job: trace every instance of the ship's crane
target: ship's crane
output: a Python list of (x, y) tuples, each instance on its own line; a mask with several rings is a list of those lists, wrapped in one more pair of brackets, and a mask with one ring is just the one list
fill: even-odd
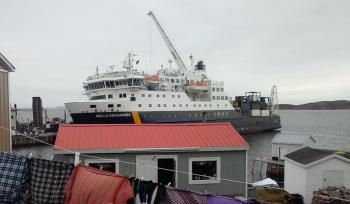
[(167, 46), (177, 65), (179, 69), (183, 71), (183, 70), (187, 70), (187, 69), (185, 65), (174, 47), (171, 42), (170, 40), (161, 26), (155, 16), (152, 11), (149, 11), (148, 15), (152, 18), (156, 25), (159, 31)]

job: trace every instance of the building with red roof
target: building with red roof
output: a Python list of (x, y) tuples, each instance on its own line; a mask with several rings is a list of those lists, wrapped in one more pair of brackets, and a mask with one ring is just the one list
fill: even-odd
[[(220, 195), (246, 195), (247, 169), (247, 151), (249, 146), (239, 133), (228, 123), (197, 123), (193, 124), (142, 124), (138, 125), (126, 124), (61, 124), (56, 139), (55, 159), (67, 161), (73, 161), (75, 156), (71, 151), (81, 153), (80, 159), (83, 164), (118, 173), (122, 175), (133, 176), (160, 183), (173, 185), (180, 188), (202, 192), (206, 191), (216, 193)], [(240, 181), (240, 182), (227, 181), (229, 180)]]

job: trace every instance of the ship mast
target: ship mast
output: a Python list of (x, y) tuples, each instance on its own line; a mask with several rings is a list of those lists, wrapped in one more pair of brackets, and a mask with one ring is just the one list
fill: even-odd
[(186, 66), (185, 65), (174, 47), (171, 42), (170, 40), (163, 29), (154, 15), (152, 11), (151, 10), (148, 14), (153, 20), (155, 23), (159, 31), (167, 46), (175, 61), (175, 62), (180, 70), (187, 70)]

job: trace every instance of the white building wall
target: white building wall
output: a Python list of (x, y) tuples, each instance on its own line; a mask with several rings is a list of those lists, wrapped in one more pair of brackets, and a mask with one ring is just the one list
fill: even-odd
[(328, 186), (324, 186), (324, 173), (327, 171), (343, 171), (344, 173), (344, 186), (348, 188), (350, 188), (350, 163), (337, 158), (333, 158), (323, 162), (315, 165), (307, 169), (306, 176), (306, 190), (304, 199), (306, 204), (311, 203), (313, 194), (313, 191), (317, 191), (319, 189)]
[(290, 162), (291, 161), (286, 160), (285, 163), (284, 188), (290, 193), (294, 193), (301, 194), (305, 199), (306, 183), (306, 170), (302, 167)]
[[(287, 144), (281, 144), (273, 143), (272, 146), (272, 157), (279, 157), (279, 151), (280, 147), (282, 150), (282, 148), (286, 149), (286, 154), (288, 154), (295, 151), (296, 150), (301, 148), (302, 146), (303, 145)], [(284, 154), (280, 156), (282, 157), (283, 160), (285, 154)]]

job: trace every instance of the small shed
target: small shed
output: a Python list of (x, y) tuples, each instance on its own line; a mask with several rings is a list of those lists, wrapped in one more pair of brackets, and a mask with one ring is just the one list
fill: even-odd
[(9, 72), (14, 72), (15, 68), (0, 52), (0, 128), (0, 141), (0, 151), (6, 152), (10, 152), (11, 150), (11, 142), (10, 131), (11, 127), (10, 112), (9, 91)]
[(289, 154), (285, 155), (285, 189), (290, 193), (297, 193), (303, 195), (306, 204), (311, 203), (313, 192), (322, 188), (326, 188), (329, 186), (343, 186), (350, 189), (350, 153), (344, 152), (339, 152), (332, 150), (317, 149), (308, 147), (304, 147)]
[(285, 155), (303, 147), (304, 144), (307, 139), (308, 136), (303, 135), (287, 134), (277, 134), (271, 142), (272, 144), (272, 157), (273, 159), (284, 160)]
[[(222, 195), (246, 195), (247, 169), (247, 156), (248, 144), (229, 123), (199, 123), (195, 124), (141, 124), (137, 125), (125, 124), (91, 124), (87, 125), (75, 124), (61, 124), (58, 133), (55, 145), (62, 148), (79, 152), (82, 156), (80, 156), (81, 162), (89, 166), (98, 167), (128, 176), (134, 176), (159, 183), (168, 184), (184, 189), (200, 192), (210, 192)], [(71, 152), (55, 149), (55, 160), (74, 161), (74, 156)], [(83, 156), (88, 154), (94, 158)]]
[(333, 136), (335, 137), (330, 136), (312, 135), (313, 136), (308, 135), (286, 134), (277, 134), (271, 142), (272, 144), (272, 158), (275, 159), (284, 160), (284, 156), (296, 150), (306, 146), (318, 149), (324, 149), (350, 152), (350, 137)]

